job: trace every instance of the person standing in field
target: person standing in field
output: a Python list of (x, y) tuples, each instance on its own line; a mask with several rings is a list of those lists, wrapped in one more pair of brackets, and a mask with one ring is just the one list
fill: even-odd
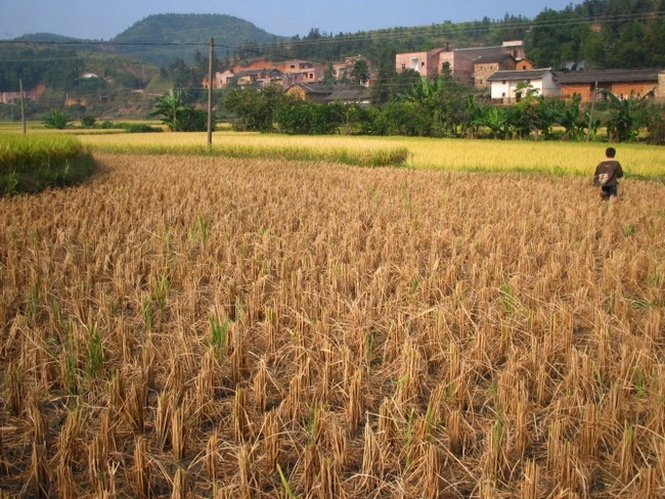
[(607, 200), (618, 195), (618, 179), (623, 176), (623, 171), (620, 163), (615, 159), (616, 151), (613, 147), (606, 148), (606, 158), (597, 165), (594, 175), (594, 185), (601, 187), (600, 195), (603, 200)]

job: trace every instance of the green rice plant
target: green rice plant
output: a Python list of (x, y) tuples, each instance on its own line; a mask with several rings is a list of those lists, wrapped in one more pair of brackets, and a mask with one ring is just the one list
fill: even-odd
[(144, 322), (148, 331), (152, 331), (154, 327), (154, 313), (151, 300), (145, 299), (142, 305)]
[(504, 282), (499, 289), (499, 294), (500, 302), (501, 306), (506, 314), (510, 317), (514, 314), (518, 303), (514, 295), (513, 288), (509, 282)]
[(623, 236), (627, 238), (633, 236), (636, 232), (636, 228), (634, 224), (630, 223), (631, 224), (626, 224), (621, 226), (621, 231)]
[(288, 498), (291, 499), (297, 499), (297, 497), (292, 490), (289, 483), (282, 470), (280, 464), (276, 464), (277, 470), (280, 477), (280, 481)]
[(374, 332), (369, 332), (365, 338), (365, 345), (366, 355), (367, 369), (369, 372), (374, 357), (374, 353), (376, 340)]
[(89, 375), (94, 375), (100, 372), (102, 367), (104, 358), (101, 337), (99, 330), (95, 324), (91, 324), (86, 327), (88, 335), (88, 368), (87, 370)]
[(226, 354), (227, 346), (229, 322), (227, 319), (222, 322), (215, 316), (211, 315), (209, 319), (211, 338), (211, 344), (216, 357), (221, 358)]
[(635, 396), (639, 399), (643, 398), (648, 388), (650, 377), (645, 373), (643, 369), (637, 368), (635, 373), (636, 377), (635, 386)]
[(69, 393), (74, 395), (78, 394), (78, 386), (77, 365), (75, 347), (72, 328), (70, 323), (67, 332), (67, 340), (66, 349), (64, 353), (65, 357), (64, 362), (65, 363), (63, 373), (63, 381), (68, 390)]
[(189, 233), (189, 237), (191, 242), (199, 241), (204, 247), (208, 239), (210, 230), (210, 222), (205, 219), (203, 215), (200, 212), (197, 216), (194, 226), (190, 229)]
[(27, 303), (27, 307), (32, 317), (36, 317), (40, 313), (42, 300), (41, 295), (41, 290), (39, 282), (35, 282), (33, 286), (29, 288), (26, 299)]
[(163, 313), (169, 295), (170, 289), (170, 284), (168, 275), (163, 271), (157, 281), (156, 287), (153, 292), (152, 298), (157, 307), (157, 309), (160, 314)]

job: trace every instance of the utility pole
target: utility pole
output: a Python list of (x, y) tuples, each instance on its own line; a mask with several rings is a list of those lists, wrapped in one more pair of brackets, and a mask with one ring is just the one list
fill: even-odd
[(213, 111), (213, 94), (214, 76), (213, 72), (214, 66), (213, 62), (214, 56), (214, 38), (210, 38), (209, 59), (208, 89), (208, 101), (207, 105), (208, 109), (207, 134), (207, 142), (208, 148), (212, 146)]
[(595, 105), (597, 92), (598, 90), (598, 81), (596, 81), (592, 92), (592, 99), (591, 108), (589, 116), (588, 130), (587, 133), (586, 142), (589, 142), (590, 138), (594, 112)]
[(21, 110), (22, 132), (25, 136), (27, 130), (25, 114), (25, 102), (23, 86), (22, 79), (19, 79), (20, 100)]

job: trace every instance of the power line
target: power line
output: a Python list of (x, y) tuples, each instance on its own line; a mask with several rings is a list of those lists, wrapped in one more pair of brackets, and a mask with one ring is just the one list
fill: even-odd
[[(457, 36), (465, 34), (478, 35), (497, 30), (526, 30), (552, 27), (620, 23), (658, 19), (665, 17), (665, 11), (651, 11), (653, 12), (622, 14), (607, 16), (582, 17), (567, 19), (539, 20), (521, 19), (517, 21), (475, 21), (460, 23), (446, 23), (417, 27), (400, 27), (331, 36), (323, 36), (316, 38), (290, 39), (267, 43), (256, 43), (256, 50), (267, 50), (286, 46), (295, 47), (308, 46), (342, 42), (346, 43), (408, 39), (420, 36)], [(0, 40), (0, 45), (22, 45), (71, 46), (128, 47), (209, 47), (207, 42), (177, 42), (123, 41), (117, 42), (105, 41), (66, 40), (60, 41)], [(232, 45), (216, 44), (219, 48), (231, 50), (248, 50), (247, 45)], [(183, 34), (193, 30), (182, 30), (173, 34)]]

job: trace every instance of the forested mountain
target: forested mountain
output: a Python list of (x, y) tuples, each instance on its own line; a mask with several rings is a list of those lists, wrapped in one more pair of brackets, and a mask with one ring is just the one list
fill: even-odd
[(558, 68), (571, 64), (584, 62), (588, 67), (599, 68), (616, 68), (665, 67), (665, 0), (586, 0), (576, 7), (571, 6), (561, 11), (545, 10), (534, 19), (526, 36), (526, 50), (529, 57), (540, 67), (551, 67)]
[(229, 15), (207, 14), (160, 14), (150, 16), (138, 22), (112, 39), (111, 43), (116, 51), (163, 67), (177, 59), (181, 59), (189, 64), (194, 63), (195, 53), (199, 51), (207, 54), (210, 39), (214, 38), (216, 50), (224, 54), (242, 45), (250, 46), (277, 43), (286, 39), (269, 33), (244, 20)]

